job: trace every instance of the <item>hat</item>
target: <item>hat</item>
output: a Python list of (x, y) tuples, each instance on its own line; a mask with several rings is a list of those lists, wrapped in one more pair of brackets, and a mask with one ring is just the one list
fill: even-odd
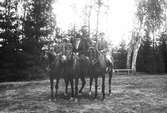
[(98, 34), (101, 36), (106, 35), (104, 34), (106, 33), (102, 32)]

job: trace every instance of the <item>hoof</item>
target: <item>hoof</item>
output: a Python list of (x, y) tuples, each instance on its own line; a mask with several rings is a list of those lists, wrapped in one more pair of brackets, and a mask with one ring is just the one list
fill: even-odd
[(98, 99), (96, 98), (94, 98), (94, 101), (98, 101)]
[(112, 93), (109, 93), (109, 96), (112, 96)]
[(49, 99), (49, 102), (54, 102), (58, 99), (55, 98), (53, 99)]
[(75, 99), (72, 97), (71, 96), (69, 100), (72, 101)]
[(80, 90), (79, 93), (82, 93), (82, 90)]
[(77, 97), (76, 99), (75, 97), (74, 102), (77, 103), (78, 101)]
[(55, 102), (58, 100), (55, 98), (52, 100)]
[(64, 96), (68, 96), (68, 94), (66, 93), (64, 93)]
[(92, 94), (91, 90), (89, 93), (89, 96), (93, 95)]
[(79, 96), (83, 95), (81, 94), (83, 93), (78, 93)]
[(103, 98), (102, 97), (102, 101), (105, 101), (107, 99)]
[(53, 99), (49, 99), (49, 102), (53, 102)]

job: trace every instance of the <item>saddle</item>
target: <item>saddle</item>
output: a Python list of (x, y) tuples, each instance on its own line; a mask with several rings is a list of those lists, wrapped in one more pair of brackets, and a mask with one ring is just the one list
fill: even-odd
[(106, 72), (109, 72), (113, 64), (112, 58), (111, 55), (107, 54), (106, 50), (100, 50), (102, 51), (97, 51), (99, 52), (98, 55), (98, 65), (99, 65), (104, 68), (106, 68)]

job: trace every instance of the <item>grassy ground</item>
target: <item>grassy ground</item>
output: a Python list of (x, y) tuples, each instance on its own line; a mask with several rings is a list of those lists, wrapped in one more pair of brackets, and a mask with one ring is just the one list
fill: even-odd
[[(49, 101), (50, 95), (49, 81), (47, 80), (42, 81), (22, 82), (18, 82), (0, 83), (0, 113), (6, 112), (17, 113), (27, 112), (38, 113), (96, 113), (167, 113), (167, 75), (135, 75), (137, 76), (129, 75), (130, 76), (123, 75), (119, 76), (114, 74), (112, 81), (112, 96), (106, 95), (106, 99), (103, 101), (101, 101), (101, 87), (100, 89), (101, 81), (99, 80), (98, 98), (93, 100), (93, 96), (88, 96), (88, 91), (89, 87), (88, 82), (84, 90), (84, 94), (79, 97), (79, 101), (77, 103), (73, 101), (69, 101), (69, 96), (66, 97), (63, 95), (64, 91), (64, 81), (61, 80), (59, 91), (59, 94), (57, 100), (53, 102)], [(106, 91), (108, 94), (108, 81), (106, 81)]]

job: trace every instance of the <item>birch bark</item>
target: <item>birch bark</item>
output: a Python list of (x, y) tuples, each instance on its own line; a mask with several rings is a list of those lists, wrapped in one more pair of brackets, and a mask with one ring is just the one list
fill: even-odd
[(132, 59), (132, 70), (135, 75), (136, 73), (136, 63), (139, 49), (141, 45), (141, 41), (142, 39), (140, 36), (136, 43), (134, 47), (134, 49)]

